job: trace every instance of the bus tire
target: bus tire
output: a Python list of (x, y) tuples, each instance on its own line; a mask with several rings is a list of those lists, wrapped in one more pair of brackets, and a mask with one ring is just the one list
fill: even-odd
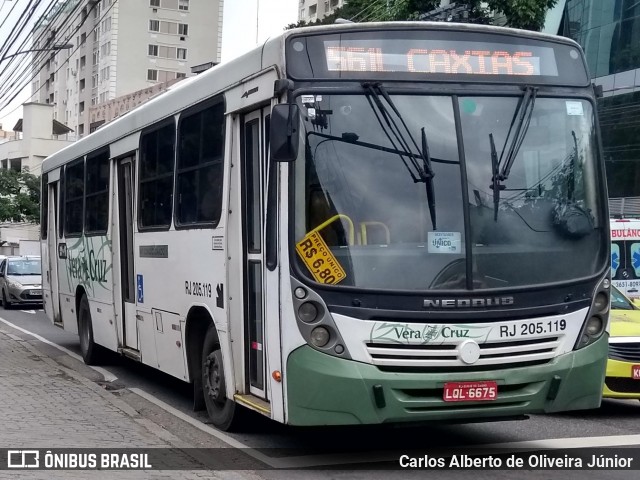
[(88, 300), (85, 294), (83, 294), (78, 309), (78, 330), (80, 341), (80, 347), (82, 356), (86, 365), (96, 365), (99, 360), (99, 351), (100, 347), (94, 342), (90, 309)]
[(207, 331), (203, 344), (202, 357), (202, 383), (204, 400), (211, 423), (221, 430), (230, 431), (237, 429), (240, 423), (240, 417), (242, 408), (226, 396), (226, 384), (224, 376), (224, 369), (222, 353), (217, 333), (214, 327), (210, 326)]

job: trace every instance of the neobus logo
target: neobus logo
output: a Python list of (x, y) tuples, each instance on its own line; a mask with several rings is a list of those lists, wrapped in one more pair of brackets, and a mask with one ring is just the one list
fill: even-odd
[(425, 299), (423, 305), (424, 308), (471, 308), (476, 307), (499, 306), (514, 305), (514, 297), (496, 297), (494, 298), (469, 298), (447, 299)]

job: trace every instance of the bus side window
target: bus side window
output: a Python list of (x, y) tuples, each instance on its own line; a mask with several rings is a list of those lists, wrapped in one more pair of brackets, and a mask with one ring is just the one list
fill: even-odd
[(218, 224), (221, 213), (223, 176), (224, 130), (225, 126), (224, 103), (221, 96), (194, 107), (183, 114), (180, 119), (178, 135), (177, 196), (176, 225), (203, 224)]
[(139, 182), (139, 203), (140, 207), (138, 222), (140, 227), (170, 228), (171, 222), (171, 216), (173, 200), (173, 168), (175, 156), (175, 124), (172, 119), (169, 123), (165, 123), (160, 128), (156, 127), (151, 131), (141, 136)]

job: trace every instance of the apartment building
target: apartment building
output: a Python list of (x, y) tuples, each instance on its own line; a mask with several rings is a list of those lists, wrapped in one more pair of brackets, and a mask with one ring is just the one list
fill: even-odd
[(303, 20), (308, 23), (320, 20), (326, 16), (332, 14), (338, 8), (342, 7), (346, 0), (300, 0), (299, 7), (299, 20)]
[(32, 85), (32, 101), (54, 105), (54, 118), (72, 128), (79, 139), (91, 131), (90, 109), (119, 97), (162, 83), (190, 75), (190, 67), (208, 62), (220, 62), (221, 55), (223, 0), (69, 0), (61, 3), (66, 13), (51, 21), (40, 21), (34, 36), (42, 39), (40, 47), (50, 38), (56, 44), (72, 43), (73, 49), (56, 51), (39, 58), (35, 68), (43, 67)]

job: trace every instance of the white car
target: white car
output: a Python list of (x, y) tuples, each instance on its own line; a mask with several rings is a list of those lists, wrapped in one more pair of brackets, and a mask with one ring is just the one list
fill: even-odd
[(0, 296), (4, 308), (7, 309), (16, 304), (42, 304), (43, 300), (42, 291), (41, 258), (38, 256), (10, 256), (0, 262)]

